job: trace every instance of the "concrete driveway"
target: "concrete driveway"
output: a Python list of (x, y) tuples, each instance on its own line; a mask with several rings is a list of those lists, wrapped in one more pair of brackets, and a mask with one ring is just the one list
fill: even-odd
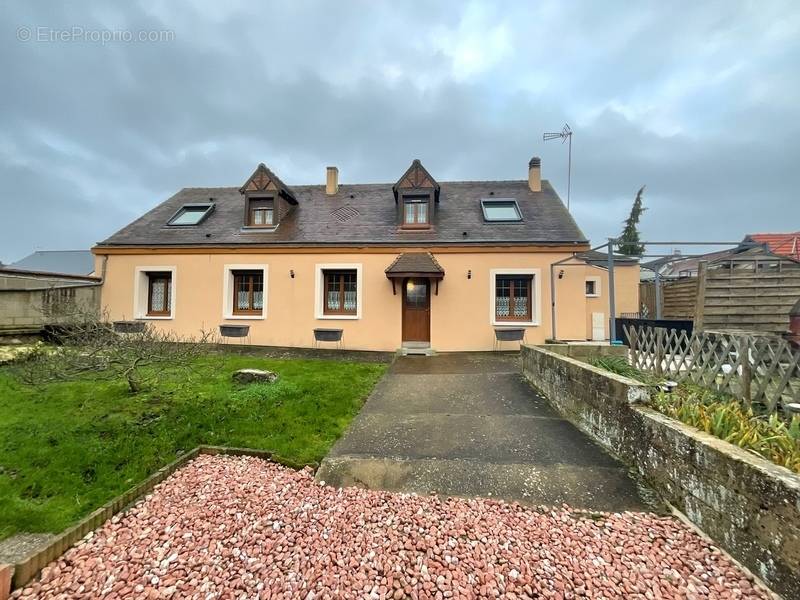
[(318, 471), (317, 479), (336, 486), (359, 485), (367, 488), (466, 497), (494, 497), (529, 504), (552, 505), (566, 503), (574, 507), (607, 511), (642, 510), (647, 508), (636, 485), (624, 467), (553, 410), (545, 399), (532, 389), (520, 373), (518, 355), (501, 353), (460, 353), (432, 357), (399, 357), (378, 385), (344, 436), (336, 443)]

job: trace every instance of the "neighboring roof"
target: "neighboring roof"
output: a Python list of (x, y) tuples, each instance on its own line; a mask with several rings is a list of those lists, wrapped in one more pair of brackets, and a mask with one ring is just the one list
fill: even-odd
[(677, 254), (656, 259), (642, 264), (643, 269), (651, 272), (649, 275), (643, 271), (643, 279), (654, 277), (654, 273), (658, 272), (661, 278), (676, 278), (697, 275), (700, 261), (704, 261), (712, 265), (719, 265), (731, 260), (756, 258), (788, 260), (800, 262), (792, 257), (771, 251), (766, 245), (752, 245), (760, 243), (755, 240), (750, 240), (748, 235), (739, 246), (694, 256), (684, 256)]
[(94, 258), (90, 250), (77, 250), (73, 251), (38, 251), (8, 266), (16, 270), (34, 271), (41, 273), (52, 273), (74, 275), (88, 275), (94, 271)]
[[(587, 239), (548, 181), (542, 181), (542, 192), (530, 192), (527, 180), (516, 181), (482, 181), (440, 182), (440, 198), (431, 230), (403, 230), (399, 228), (392, 183), (340, 185), (337, 195), (326, 195), (324, 185), (292, 186), (298, 205), (283, 217), (274, 232), (243, 230), (244, 198), (239, 188), (185, 188), (104, 241), (99, 246), (201, 246), (213, 245), (292, 246), (442, 244), (587, 244)], [(524, 221), (508, 223), (485, 223), (479, 199), (493, 197), (516, 198)], [(183, 204), (209, 201), (210, 197), (216, 203), (215, 211), (198, 226), (175, 228), (165, 224)]]
[(696, 274), (698, 270), (699, 261), (706, 261), (710, 262), (728, 257), (742, 251), (742, 248), (729, 248), (722, 250), (716, 251), (697, 256), (685, 256), (678, 254), (663, 257), (643, 263), (642, 267), (655, 273), (657, 271), (664, 277), (678, 277), (682, 275), (687, 275)]
[(66, 273), (48, 272), (15, 269), (4, 266), (0, 266), (0, 276), (34, 279), (62, 280), (89, 283), (100, 283), (102, 278), (95, 276), (70, 274)]
[(444, 278), (444, 270), (432, 254), (428, 252), (410, 252), (400, 254), (385, 271), (388, 278), (394, 278), (418, 275), (436, 278)]
[[(594, 266), (607, 267), (608, 263), (608, 253), (595, 250), (588, 250), (590, 251), (581, 252), (576, 254), (576, 258), (580, 259)], [(618, 254), (613, 254), (613, 260), (615, 265), (626, 266), (637, 264), (639, 261), (638, 257)]]
[(764, 233), (750, 234), (744, 237), (743, 242), (753, 242), (763, 244), (773, 253), (778, 255), (785, 256), (800, 261), (800, 231), (789, 233)]

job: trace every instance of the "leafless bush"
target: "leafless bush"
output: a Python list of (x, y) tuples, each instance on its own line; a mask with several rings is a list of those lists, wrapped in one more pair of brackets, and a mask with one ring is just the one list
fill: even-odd
[(173, 333), (160, 330), (145, 322), (139, 331), (120, 334), (104, 313), (100, 314), (96, 309), (78, 306), (72, 303), (50, 307), (48, 339), (53, 345), (39, 348), (16, 367), (22, 381), (32, 385), (50, 382), (76, 379), (91, 373), (95, 379), (106, 380), (125, 379), (132, 394), (157, 381), (165, 372), (191, 368), (192, 360), (208, 352), (206, 342), (211, 340), (211, 335), (203, 331), (198, 338), (183, 337)]

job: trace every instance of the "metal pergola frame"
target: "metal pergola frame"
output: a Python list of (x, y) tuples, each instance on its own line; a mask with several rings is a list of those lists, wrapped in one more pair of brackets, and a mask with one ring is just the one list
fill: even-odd
[[(557, 340), (556, 315), (556, 280), (555, 271), (556, 267), (583, 266), (587, 265), (587, 260), (578, 256), (581, 252), (588, 252), (606, 250), (607, 258), (605, 267), (608, 271), (608, 277), (609, 339), (612, 344), (616, 342), (616, 301), (614, 271), (614, 248), (623, 244), (619, 238), (609, 237), (607, 242), (598, 246), (579, 252), (575, 252), (570, 256), (550, 264), (551, 328), (551, 339)], [(726, 246), (732, 249), (758, 247), (763, 247), (763, 244), (755, 242), (685, 241), (644, 241), (639, 243), (648, 246)], [(706, 254), (683, 254), (679, 256), (671, 254), (645, 254), (631, 258), (674, 258), (665, 262), (661, 266), (691, 258), (700, 258)], [(660, 294), (660, 278), (657, 270), (652, 270), (655, 274), (656, 296), (657, 307)], [(569, 261), (580, 261), (574, 263)]]

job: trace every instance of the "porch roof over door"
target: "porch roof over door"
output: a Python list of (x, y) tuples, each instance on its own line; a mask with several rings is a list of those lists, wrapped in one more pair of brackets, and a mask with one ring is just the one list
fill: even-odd
[(440, 280), (444, 278), (445, 271), (430, 252), (410, 252), (401, 254), (385, 269), (386, 277), (392, 280), (410, 277), (430, 278), (431, 279)]

